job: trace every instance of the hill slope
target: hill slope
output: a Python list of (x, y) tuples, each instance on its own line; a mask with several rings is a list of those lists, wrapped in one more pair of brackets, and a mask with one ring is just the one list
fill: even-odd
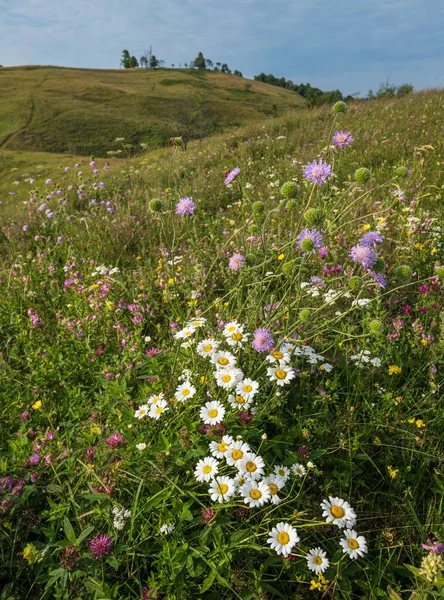
[(259, 82), (247, 80), (223, 73), (178, 69), (142, 70), (94, 70), (51, 67), (16, 67), (0, 69), (0, 148), (12, 150), (40, 151), (103, 156), (113, 148), (113, 139), (123, 137), (127, 143), (138, 144), (143, 142), (152, 148), (165, 144), (171, 136), (182, 134), (184, 129), (198, 129), (199, 137), (232, 127), (261, 120), (268, 115), (281, 115), (289, 110), (305, 107), (305, 100), (297, 94)]

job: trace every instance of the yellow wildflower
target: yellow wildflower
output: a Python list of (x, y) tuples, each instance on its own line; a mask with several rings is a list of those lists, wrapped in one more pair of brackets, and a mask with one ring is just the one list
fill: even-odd
[(37, 410), (41, 408), (42, 406), (42, 402), (43, 401), (39, 400), (37, 401), (32, 405), (32, 409)]
[(428, 344), (428, 340), (423, 338), (422, 340), (421, 338), (421, 343), (425, 348)]
[(417, 420), (416, 421), (416, 425), (419, 429), (427, 427), (426, 426), (426, 425), (424, 421), (420, 419), (419, 419)]
[(400, 374), (402, 370), (402, 368), (398, 366), (394, 365), (390, 365), (388, 369), (388, 374), (391, 375), (396, 374)]
[(393, 469), (392, 465), (389, 465), (387, 466), (390, 477), (394, 479), (396, 478), (399, 471), (399, 469)]
[(370, 224), (365, 224), (362, 226), (362, 230), (365, 231), (366, 231), (370, 230), (371, 226)]
[(282, 260), (285, 258), (285, 254), (284, 253), (280, 253), (282, 254), (279, 254), (277, 258), (281, 261)]

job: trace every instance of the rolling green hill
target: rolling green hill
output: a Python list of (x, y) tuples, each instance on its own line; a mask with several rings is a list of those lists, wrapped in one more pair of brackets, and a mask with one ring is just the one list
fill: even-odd
[(125, 138), (125, 143), (137, 144), (146, 143), (151, 149), (166, 144), (171, 136), (194, 130), (194, 137), (201, 137), (260, 120), (306, 106), (305, 100), (298, 94), (262, 83), (222, 73), (181, 69), (135, 70), (96, 70), (30, 66), (0, 68), (0, 148), (4, 150), (67, 153), (82, 155), (106, 156), (116, 138)]

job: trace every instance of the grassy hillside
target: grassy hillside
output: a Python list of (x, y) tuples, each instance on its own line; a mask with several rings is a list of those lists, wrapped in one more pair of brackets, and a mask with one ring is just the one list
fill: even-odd
[(50, 67), (16, 67), (0, 69), (0, 149), (38, 151), (103, 156), (113, 149), (113, 139), (124, 137), (126, 143), (137, 144), (143, 142), (154, 148), (165, 144), (171, 136), (181, 134), (193, 118), (204, 135), (264, 119), (268, 115), (281, 115), (289, 110), (305, 106), (305, 100), (297, 94), (258, 82), (221, 73), (178, 69), (142, 70), (93, 70)]

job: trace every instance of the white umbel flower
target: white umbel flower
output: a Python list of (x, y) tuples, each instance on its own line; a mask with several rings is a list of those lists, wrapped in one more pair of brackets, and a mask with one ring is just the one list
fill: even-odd
[(288, 384), (295, 376), (295, 372), (293, 368), (289, 366), (285, 363), (281, 361), (278, 365), (273, 365), (275, 366), (267, 368), (267, 373), (271, 381), (275, 381), (278, 386), (283, 386)]
[(270, 500), (271, 494), (268, 485), (260, 481), (248, 481), (240, 487), (240, 493), (244, 499), (244, 503), (250, 505), (250, 507), (256, 507), (261, 506)]
[(234, 441), (232, 437), (228, 435), (223, 435), (221, 442), (214, 441), (210, 442), (209, 446), (211, 454), (216, 458), (224, 458), (229, 451), (230, 445)]
[(297, 530), (287, 523), (283, 522), (279, 522), (271, 531), (267, 543), (276, 551), (278, 555), (282, 555), (286, 558), (290, 555), (293, 548), (300, 539), (297, 533)]
[(183, 402), (192, 398), (196, 394), (196, 389), (189, 381), (185, 381), (177, 387), (175, 394), (175, 398), (179, 401)]
[(252, 453), (247, 453), (239, 462), (236, 466), (237, 466), (240, 473), (245, 475), (251, 479), (256, 480), (260, 479), (264, 473), (264, 469), (265, 465), (264, 460), (259, 456)]
[(236, 393), (244, 397), (248, 400), (252, 400), (257, 393), (259, 388), (259, 383), (249, 378), (245, 378), (244, 380), (237, 384), (236, 389)]
[(246, 454), (251, 452), (249, 445), (241, 440), (239, 440), (232, 443), (225, 457), (227, 464), (231, 466), (238, 466), (239, 462), (243, 459)]
[(211, 358), (218, 349), (220, 343), (212, 338), (210, 338), (200, 342), (197, 346), (197, 353), (201, 356), (205, 358)]
[(348, 553), (351, 558), (355, 559), (359, 557), (363, 557), (368, 550), (366, 541), (364, 536), (358, 536), (357, 532), (351, 529), (345, 529), (344, 532), (345, 538), (340, 540), (340, 544), (342, 547), (344, 552)]
[(213, 502), (217, 502), (221, 503), (230, 499), (235, 493), (236, 489), (235, 482), (231, 478), (224, 476), (217, 477), (210, 483), (209, 493)]
[(156, 404), (152, 404), (150, 408), (149, 416), (154, 419), (157, 420), (160, 418), (161, 414), (167, 410), (168, 410), (168, 406), (166, 401), (165, 400), (161, 400)]
[(324, 572), (328, 567), (330, 563), (328, 558), (326, 558), (326, 552), (319, 547), (309, 550), (306, 559), (309, 569), (314, 572), (318, 575)]
[(216, 382), (218, 386), (224, 389), (233, 389), (236, 385), (240, 377), (242, 372), (238, 369), (234, 367), (226, 367), (228, 368), (218, 369), (215, 373)]
[(291, 469), (294, 474), (301, 478), (306, 474), (306, 469), (302, 464), (296, 463), (292, 465)]
[(218, 401), (211, 401), (202, 406), (200, 410), (200, 416), (202, 420), (205, 424), (214, 425), (218, 423), (222, 422), (223, 418), (225, 414), (225, 409), (223, 405)]
[(322, 502), (321, 507), (323, 510), (323, 515), (328, 523), (331, 523), (341, 528), (348, 527), (352, 527), (356, 521), (356, 514), (348, 502), (337, 497), (329, 497), (329, 499)]
[(138, 410), (135, 411), (135, 415), (134, 416), (140, 420), (141, 419), (148, 415), (149, 411), (149, 407), (146, 403), (145, 405), (141, 405)]
[(282, 465), (276, 465), (274, 469), (274, 473), (280, 478), (282, 479), (285, 484), (290, 477), (290, 469)]
[(195, 477), (198, 482), (208, 482), (212, 480), (218, 473), (219, 461), (212, 457), (207, 457), (200, 460), (196, 466), (194, 473)]

